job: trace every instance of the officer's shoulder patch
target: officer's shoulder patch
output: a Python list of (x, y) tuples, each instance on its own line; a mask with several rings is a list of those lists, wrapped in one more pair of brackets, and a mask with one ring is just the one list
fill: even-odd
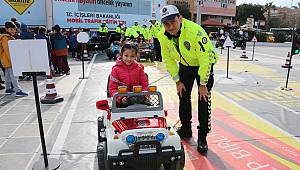
[(185, 46), (187, 50), (190, 50), (191, 46), (191, 44), (187, 41), (184, 42), (184, 46)]
[(206, 39), (208, 38), (204, 37), (202, 39), (202, 43), (205, 44), (206, 44), (208, 40)]

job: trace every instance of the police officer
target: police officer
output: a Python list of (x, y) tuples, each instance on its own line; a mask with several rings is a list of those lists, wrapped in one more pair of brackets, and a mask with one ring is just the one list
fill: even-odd
[(156, 61), (160, 61), (161, 63), (162, 59), (161, 54), (161, 49), (160, 44), (157, 38), (158, 33), (162, 30), (161, 25), (157, 20), (156, 22), (156, 18), (151, 18), (150, 23), (151, 21), (150, 32), (150, 33), (153, 39), (155, 51), (156, 53)]
[(118, 23), (120, 24), (116, 27), (115, 32), (115, 34), (117, 38), (117, 40), (120, 40), (121, 38), (121, 36), (124, 31), (122, 29), (123, 24), (122, 23)]
[(102, 23), (98, 30), (99, 35), (98, 33), (100, 44), (100, 48), (103, 54), (104, 50), (106, 50), (108, 47), (108, 28), (105, 23)]
[(141, 34), (142, 28), (138, 23), (139, 22), (135, 22), (133, 23), (135, 24), (130, 27), (132, 28), (139, 34)]
[(107, 34), (108, 32), (108, 28), (105, 23), (102, 23), (98, 30), (100, 33)]
[(191, 93), (195, 79), (197, 80), (198, 90), (198, 122), (199, 120), (198, 133), (197, 150), (201, 153), (206, 153), (208, 149), (206, 138), (211, 128), (211, 90), (214, 81), (213, 76), (213, 66), (216, 62), (218, 58), (213, 46), (203, 28), (195, 23), (183, 18), (179, 13), (178, 9), (173, 5), (167, 5), (162, 8), (160, 12), (161, 18), (165, 31), (159, 32), (158, 37), (161, 47), (163, 60), (168, 71), (176, 83), (177, 92), (180, 101), (179, 108), (179, 115), (182, 126), (177, 131), (181, 138), (188, 138), (192, 137), (191, 121), (192, 117), (191, 98)]

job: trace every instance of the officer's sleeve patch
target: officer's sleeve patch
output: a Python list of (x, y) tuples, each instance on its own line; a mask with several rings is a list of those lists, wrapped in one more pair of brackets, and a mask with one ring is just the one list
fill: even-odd
[(187, 40), (186, 42), (185, 40), (184, 45), (189, 52), (191, 47), (191, 46), (189, 42)]
[(207, 40), (208, 41), (206, 37), (203, 37), (202, 39), (202, 43), (205, 44), (207, 44)]

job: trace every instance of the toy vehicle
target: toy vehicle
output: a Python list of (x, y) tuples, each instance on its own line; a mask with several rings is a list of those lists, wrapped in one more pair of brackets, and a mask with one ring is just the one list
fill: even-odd
[(113, 43), (106, 51), (108, 58), (110, 59), (114, 58), (112, 59), (117, 59), (118, 55), (119, 57), (121, 47), (119, 43), (119, 41), (118, 43), (117, 41)]
[(146, 60), (150, 60), (152, 63), (155, 59), (155, 55), (154, 46), (150, 44), (142, 43), (144, 44), (139, 44), (139, 56), (137, 60), (140, 61), (141, 58), (145, 58)]
[[(142, 86), (133, 86), (133, 92), (127, 92), (127, 86), (119, 86), (119, 92), (113, 96), (111, 106), (109, 106), (108, 100), (101, 100), (96, 103), (96, 107), (100, 110), (103, 110), (103, 114), (98, 118), (98, 139), (97, 152), (99, 167), (100, 170), (141, 170), (145, 169), (150, 170), (157, 170), (162, 166), (164, 166), (165, 170), (181, 170), (184, 168), (185, 160), (184, 148), (176, 131), (173, 127), (167, 124), (166, 120), (167, 112), (163, 110), (163, 102), (161, 93), (156, 90), (156, 86), (149, 86), (147, 91), (142, 91)], [(117, 99), (121, 97), (127, 97), (127, 101), (131, 101), (126, 106), (118, 104)]]

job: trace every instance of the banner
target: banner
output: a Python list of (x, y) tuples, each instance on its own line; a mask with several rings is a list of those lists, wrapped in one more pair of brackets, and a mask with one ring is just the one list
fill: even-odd
[(28, 25), (46, 25), (45, 1), (43, 0), (28, 0), (24, 1), (8, 0), (4, 0), (0, 5), (0, 10), (1, 14), (0, 19), (0, 25), (3, 25), (13, 17), (17, 18), (18, 22), (23, 22)]
[(136, 21), (141, 25), (150, 25), (149, 21), (151, 18), (153, 11), (153, 4), (154, 4), (152, 0), (53, 0), (53, 18), (54, 24), (59, 24), (60, 26), (65, 28), (72, 27), (79, 28), (77, 27), (86, 28), (99, 28), (100, 24), (105, 22), (109, 29), (110, 28), (114, 29), (119, 23), (123, 23), (128, 27), (132, 26)]

